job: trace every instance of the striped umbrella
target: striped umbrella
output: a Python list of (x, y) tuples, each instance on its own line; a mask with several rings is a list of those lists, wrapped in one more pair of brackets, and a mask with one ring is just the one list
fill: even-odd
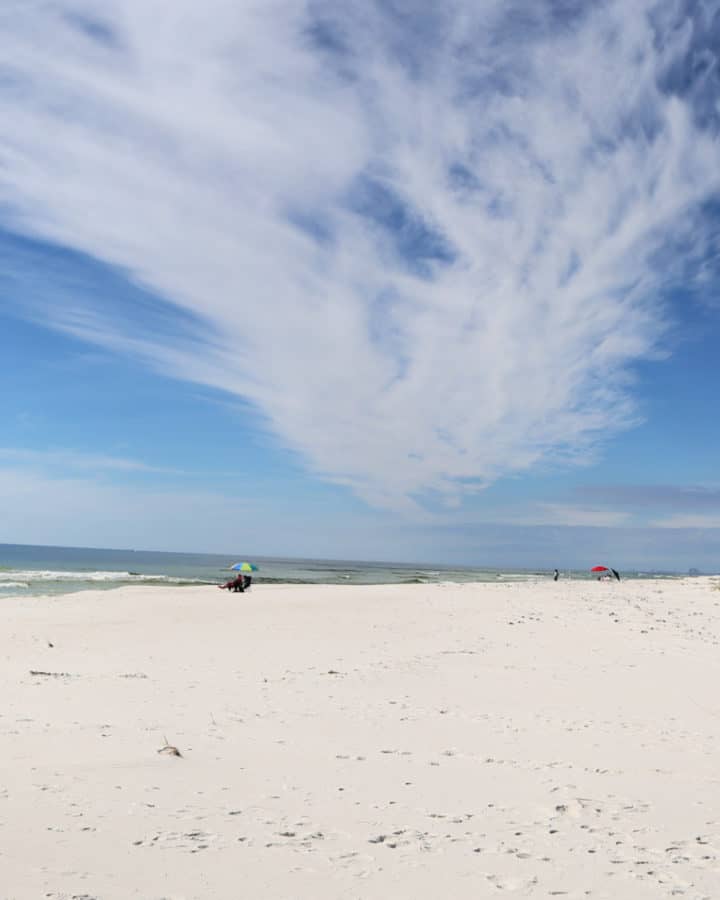
[(257, 571), (258, 567), (252, 563), (246, 562), (240, 562), (230, 566), (231, 570), (242, 572), (253, 572)]

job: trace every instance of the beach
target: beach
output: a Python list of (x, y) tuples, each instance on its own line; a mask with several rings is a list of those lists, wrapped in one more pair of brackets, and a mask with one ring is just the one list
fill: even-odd
[(127, 900), (184, 900), (485, 897), (716, 898), (720, 895), (720, 700), (716, 688), (720, 654), (720, 579), (687, 579), (614, 582), (541, 580), (506, 584), (319, 585), (256, 585), (245, 595), (205, 587), (144, 586), (49, 597), (8, 598), (0, 604), (0, 661), (4, 686), (0, 722), (0, 897), (4, 900)]

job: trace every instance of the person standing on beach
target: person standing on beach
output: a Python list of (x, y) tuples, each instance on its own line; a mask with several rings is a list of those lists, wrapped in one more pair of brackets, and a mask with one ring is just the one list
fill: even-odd
[(556, 567), (556, 569), (554, 569), (553, 581), (557, 582), (559, 578), (559, 571)]

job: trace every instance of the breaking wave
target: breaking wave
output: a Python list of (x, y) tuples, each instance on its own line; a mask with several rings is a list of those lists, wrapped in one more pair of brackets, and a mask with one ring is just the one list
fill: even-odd
[(204, 584), (208, 583), (206, 579), (158, 574), (149, 574), (127, 571), (73, 571), (51, 570), (2, 570), (0, 574), (0, 589), (37, 587), (43, 584), (51, 585), (92, 583), (100, 585), (123, 584), (162, 584), (177, 585)]

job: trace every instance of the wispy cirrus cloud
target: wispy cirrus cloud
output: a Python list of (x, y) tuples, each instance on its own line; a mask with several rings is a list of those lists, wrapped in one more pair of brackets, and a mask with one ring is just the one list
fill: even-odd
[(653, 528), (677, 529), (720, 530), (720, 513), (712, 514), (704, 513), (676, 513), (671, 515), (654, 520), (650, 523)]
[(139, 460), (102, 454), (96, 454), (58, 448), (42, 450), (23, 448), (0, 447), (0, 463), (4, 466), (19, 466), (60, 468), (66, 470), (77, 470), (102, 472), (176, 474), (183, 474), (178, 470), (154, 466)]
[(597, 527), (610, 528), (630, 524), (630, 513), (623, 510), (616, 510), (556, 503), (541, 503), (535, 519), (535, 524), (554, 524), (572, 527)]
[(717, 19), (709, 5), (675, 2), (572, 4), (456, 0), (436, 10), (423, 3), (248, 2), (176, 0), (171, 9), (151, 0), (49, 0), (0, 11), (2, 49), (0, 175), (5, 224), (17, 231), (78, 250), (121, 269), (183, 317), (182, 326), (143, 328), (147, 307), (103, 297), (32, 310), (54, 326), (136, 356), (178, 377), (213, 385), (249, 400), (263, 412), (272, 430), (320, 475), (347, 485), (373, 504), (399, 506), (436, 495), (452, 498), (545, 460), (585, 461), (600, 440), (637, 420), (628, 373), (634, 362), (657, 353), (667, 319), (662, 296), (678, 278), (707, 280), (718, 233), (707, 207), (720, 188), (717, 99)]
[(623, 508), (635, 511), (661, 510), (674, 513), (702, 513), (715, 511), (720, 514), (720, 485), (640, 484), (618, 485), (580, 485), (573, 490), (574, 500), (582, 504), (591, 503), (604, 507), (610, 506)]

